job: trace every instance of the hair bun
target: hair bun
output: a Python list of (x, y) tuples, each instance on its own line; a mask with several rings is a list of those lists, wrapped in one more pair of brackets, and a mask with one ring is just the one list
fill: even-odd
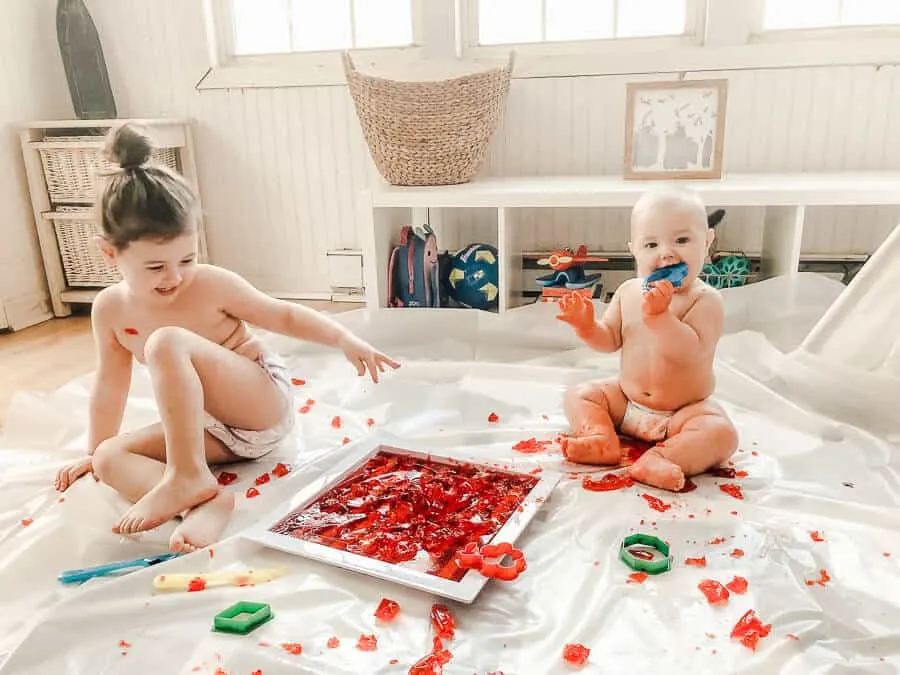
[(105, 153), (108, 159), (117, 164), (124, 170), (135, 169), (144, 166), (150, 159), (154, 145), (148, 135), (132, 124), (127, 123), (110, 132), (107, 142)]

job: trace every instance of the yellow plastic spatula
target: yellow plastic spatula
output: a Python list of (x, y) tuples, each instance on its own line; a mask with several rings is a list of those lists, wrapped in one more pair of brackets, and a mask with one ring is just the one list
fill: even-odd
[(269, 582), (287, 573), (287, 568), (264, 568), (262, 569), (238, 570), (193, 574), (166, 574), (155, 577), (153, 584), (155, 589), (166, 591), (198, 591), (213, 586), (221, 586), (225, 585), (242, 586), (256, 585)]

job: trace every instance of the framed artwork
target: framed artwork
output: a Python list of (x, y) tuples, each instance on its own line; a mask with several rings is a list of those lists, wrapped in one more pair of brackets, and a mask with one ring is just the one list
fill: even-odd
[(624, 177), (629, 179), (721, 179), (727, 91), (727, 79), (712, 80), (644, 82), (627, 84)]
[(439, 455), (422, 448), (408, 449), (370, 440), (353, 449), (337, 464), (244, 534), (245, 538), (272, 548), (465, 603), (473, 602), (488, 580), (476, 570), (461, 569), (455, 562), (456, 553), (467, 544), (514, 543), (550, 494), (562, 475), (546, 470), (538, 476), (513, 469)]

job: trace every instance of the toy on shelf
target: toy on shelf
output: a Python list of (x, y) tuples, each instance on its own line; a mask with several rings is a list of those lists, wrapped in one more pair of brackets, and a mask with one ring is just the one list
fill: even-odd
[(719, 289), (738, 287), (751, 282), (754, 276), (752, 264), (747, 256), (741, 253), (720, 254), (714, 255), (711, 261), (705, 264), (699, 276), (703, 280), (710, 285)]
[(537, 265), (548, 266), (553, 270), (551, 274), (539, 277), (535, 280), (538, 285), (542, 287), (541, 302), (547, 302), (556, 301), (568, 292), (573, 291), (592, 299), (594, 287), (600, 280), (602, 274), (585, 274), (584, 264), (588, 262), (608, 262), (607, 258), (587, 255), (587, 246), (581, 245), (576, 252), (569, 248), (553, 250), (547, 257), (538, 260)]
[(453, 300), (465, 307), (483, 310), (491, 310), (497, 308), (499, 297), (498, 249), (489, 244), (473, 243), (461, 249), (453, 255), (449, 264), (448, 281), (450, 293)]

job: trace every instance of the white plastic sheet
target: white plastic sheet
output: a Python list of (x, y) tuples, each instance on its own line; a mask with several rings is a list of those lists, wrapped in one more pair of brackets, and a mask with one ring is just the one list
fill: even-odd
[[(164, 552), (172, 525), (128, 540), (109, 531), (127, 505), (106, 486), (82, 479), (60, 499), (49, 485), (56, 468), (75, 455), (83, 439), (89, 378), (83, 378), (46, 397), (19, 396), (10, 412), (0, 465), (0, 672), (19, 674), (224, 673), (402, 673), (432, 649), (429, 613), (433, 596), (252, 545), (240, 538), (241, 531), (332, 465), (345, 451), (342, 438), (370, 438), (370, 433), (501, 463), (585, 472), (564, 462), (556, 449), (530, 456), (514, 452), (511, 445), (526, 438), (550, 439), (566, 428), (560, 405), (564, 385), (616, 371), (617, 357), (593, 353), (578, 344), (548, 306), (534, 305), (500, 319), (480, 313), (352, 313), (340, 319), (405, 362), (379, 386), (360, 380), (340, 356), (280, 338), (270, 340), (307, 384), (296, 395), (318, 401), (280, 454), (237, 467), (237, 508), (224, 540), (212, 548), (146, 570), (69, 589), (55, 581), (60, 570)], [(749, 476), (731, 481), (702, 475), (694, 492), (676, 496), (639, 486), (618, 492), (587, 493), (576, 478), (564, 478), (519, 542), (529, 560), (527, 572), (514, 584), (490, 583), (473, 606), (455, 607), (457, 628), (445, 674), (539, 675), (572, 672), (562, 659), (563, 645), (577, 641), (592, 649), (583, 673), (894, 673), (900, 669), (900, 490), (897, 451), (874, 422), (893, 413), (895, 401), (870, 398), (863, 412), (847, 413), (846, 373), (790, 354), (843, 287), (813, 275), (802, 275), (797, 286), (780, 279), (726, 292), (729, 328), (720, 348), (718, 396), (739, 427), (742, 446), (733, 463)], [(197, 593), (153, 594), (155, 574), (282, 565), (291, 570), (284, 578), (257, 587), (216, 589)], [(623, 536), (643, 530), (670, 540), (677, 565), (669, 573), (632, 585), (616, 551)], [(211, 633), (213, 615), (240, 599), (269, 602), (277, 617), (248, 637)], [(147, 374), (138, 368), (125, 420), (128, 428), (156, 420)], [(749, 580), (749, 590), (722, 607), (709, 606), (696, 586), (704, 577), (726, 582), (737, 574)], [(728, 636), (732, 627), (750, 607), (773, 629), (754, 653)], [(291, 475), (262, 487), (256, 500), (242, 497), (255, 477), (281, 460), (295, 465)], [(401, 604), (401, 616), (392, 624), (378, 623), (372, 613), (383, 596)], [(664, 514), (650, 510), (641, 493), (656, 495), (674, 506)], [(354, 647), (360, 634), (376, 634), (378, 650), (366, 653)], [(723, 482), (739, 482), (746, 498), (740, 502), (717, 488)], [(684, 565), (684, 558), (706, 555), (706, 569)], [(863, 396), (867, 378), (857, 373), (853, 400)], [(303, 645), (302, 655), (292, 655), (279, 646), (289, 642)], [(333, 429), (329, 420), (340, 414), (344, 428)], [(832, 580), (813, 586), (824, 568)], [(340, 638), (340, 648), (325, 647), (331, 636)]]

